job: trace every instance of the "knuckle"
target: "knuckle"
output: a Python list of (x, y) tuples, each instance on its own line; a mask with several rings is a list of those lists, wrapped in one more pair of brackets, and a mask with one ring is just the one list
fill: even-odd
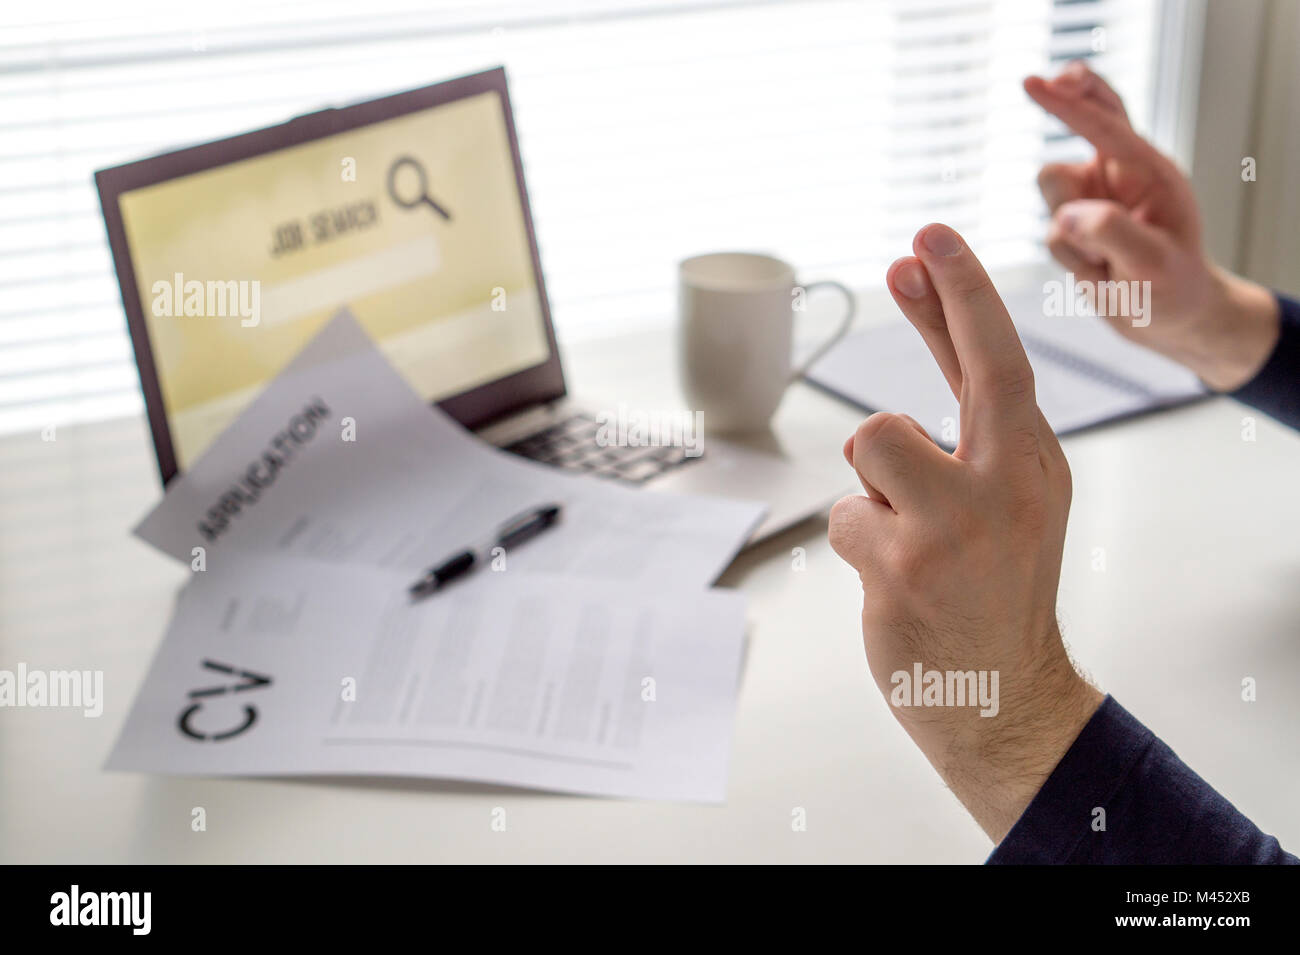
[(860, 503), (851, 495), (837, 501), (831, 508), (828, 526), (828, 540), (833, 550), (842, 558), (851, 563), (853, 557), (859, 553), (864, 534), (860, 518)]
[(862, 421), (857, 427), (854, 434), (854, 449), (855, 453), (872, 442), (881, 423), (882, 414), (878, 413), (871, 415)]
[(993, 510), (1000, 515), (1004, 527), (1014, 533), (1023, 532), (1024, 536), (1035, 537), (1045, 524), (1047, 510), (1046, 483), (1040, 471), (1038, 475), (1021, 472), (1014, 477), (1004, 482)]
[(1094, 220), (1094, 231), (1103, 236), (1112, 234), (1125, 224), (1127, 213), (1118, 205), (1111, 203), (1107, 203), (1100, 208)]
[[(1025, 541), (1038, 541), (1055, 523), (1055, 519), (1062, 506), (1068, 511), (1069, 492), (1053, 477), (1041, 472), (1038, 476), (1026, 479), (1012, 486), (1008, 500), (1010, 525), (1017, 537)], [(1058, 488), (1064, 490), (1064, 494), (1058, 492)]]
[(851, 496), (838, 499), (830, 510), (828, 525), (828, 535), (833, 546), (837, 540), (842, 540), (852, 521), (853, 502)]
[(878, 413), (870, 416), (859, 427), (855, 437), (855, 449), (861, 446), (862, 450), (885, 454), (889, 458), (893, 458), (901, 452), (906, 430), (910, 428), (906, 421), (897, 415), (889, 413)]
[[(1035, 382), (1033, 372), (1027, 361), (1006, 364), (993, 374), (992, 391), (997, 398), (1010, 402), (1018, 402), (1033, 399), (1035, 394)], [(1037, 439), (1036, 426), (1033, 430), (1033, 437)]]
[(947, 332), (947, 321), (941, 306), (928, 306), (910, 309), (906, 316), (913, 325), (922, 331), (929, 330)]
[(913, 475), (918, 465), (914, 455), (913, 441), (919, 436), (910, 424), (900, 417), (895, 417), (879, 432), (875, 447), (877, 453), (887, 469), (895, 474), (904, 476)]
[(877, 428), (876, 435), (877, 442), (888, 445), (896, 445), (905, 437), (905, 433), (910, 429), (910, 425), (899, 415), (890, 414), (883, 417)]
[(1037, 456), (1040, 448), (1040, 440), (1037, 425), (1021, 425), (1011, 429), (1009, 433), (1009, 445), (1013, 453), (1023, 456)]
[(855, 495), (849, 495), (836, 501), (831, 509), (829, 519), (829, 529), (833, 540), (836, 535), (842, 535), (847, 528), (853, 523), (853, 515), (856, 509)]
[(985, 305), (991, 297), (997, 300), (997, 295), (990, 279), (979, 268), (973, 269), (963, 269), (952, 277), (948, 284), (950, 290), (964, 302), (972, 306), (978, 306)]
[(1073, 487), (1071, 470), (1068, 461), (1058, 445), (1048, 450), (1046, 473), (1049, 489), (1057, 492), (1068, 508), (1069, 503), (1072, 499), (1072, 491)]
[(897, 538), (888, 547), (886, 561), (892, 578), (904, 583), (916, 584), (920, 582), (932, 566), (929, 550), (920, 539), (910, 536)]

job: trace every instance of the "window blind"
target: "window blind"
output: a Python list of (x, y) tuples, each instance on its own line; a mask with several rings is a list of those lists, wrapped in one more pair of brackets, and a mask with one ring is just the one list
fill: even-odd
[(50, 3), (5, 9), (0, 61), (0, 433), (140, 412), (138, 384), (91, 176), (94, 169), (277, 122), (294, 115), (426, 84), (499, 64), (506, 65), (556, 328), (561, 340), (672, 318), (676, 260), (714, 249), (766, 250), (793, 261), (805, 277), (833, 276), (859, 287), (879, 284), (887, 262), (907, 251), (917, 226), (940, 219), (965, 232), (990, 268), (1042, 257), (1043, 212), (1033, 180), (1041, 162), (1085, 154), (1080, 145), (1027, 101), (1019, 82), (1029, 72), (1053, 72), (1070, 58), (1087, 57), (1119, 87), (1140, 129), (1170, 107), (1156, 97), (1161, 0), (535, 0), (397, 0), (289, 2), (226, 0), (218, 5)]

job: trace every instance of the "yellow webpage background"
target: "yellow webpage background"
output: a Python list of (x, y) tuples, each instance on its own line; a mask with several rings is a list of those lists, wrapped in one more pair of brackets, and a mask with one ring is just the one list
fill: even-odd
[[(488, 93), (124, 194), (119, 201), (179, 467), (184, 468), (302, 348), (336, 309), (347, 304), (373, 339), (420, 395), (434, 401), (547, 360), (548, 349), (508, 138), (499, 96)], [(236, 308), (224, 317), (184, 315), (184, 301), (174, 302), (172, 314), (155, 315), (155, 282), (173, 283), (178, 272), (185, 282), (260, 282), (261, 316), (256, 327), (245, 327)], [(425, 169), (428, 194), (453, 215), (447, 222), (422, 202), (409, 209), (394, 202), (388, 191), (389, 166), (402, 155), (416, 159)], [(316, 241), (312, 217), (373, 204), (373, 221)], [(304, 246), (274, 255), (278, 230), (300, 222)], [(419, 194), (417, 174), (408, 166), (398, 175), (398, 194), (403, 200)], [(351, 161), (356, 181), (344, 178)]]

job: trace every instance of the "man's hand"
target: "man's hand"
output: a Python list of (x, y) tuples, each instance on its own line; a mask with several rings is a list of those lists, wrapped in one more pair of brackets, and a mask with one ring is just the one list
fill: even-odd
[(863, 635), (870, 669), (881, 691), (891, 699), (900, 684), (893, 675), (921, 671), (997, 671), (999, 700), (995, 716), (981, 716), (979, 706), (892, 706), (894, 714), (961, 801), (995, 842), (1001, 841), (1099, 705), (1103, 697), (1074, 671), (1057, 628), (1055, 605), (1071, 491), (1069, 468), (1058, 442), (1036, 405), (1032, 371), (1007, 311), (979, 261), (956, 233), (942, 225), (929, 225), (914, 238), (914, 256), (898, 260), (889, 270), (888, 283), (897, 303), (927, 343), (960, 404), (960, 440), (954, 455), (946, 454), (908, 417), (881, 413), (867, 418), (843, 449), (868, 495), (843, 498), (832, 510), (829, 535), (834, 550), (859, 572), (864, 592)]
[(1137, 327), (1132, 314), (1107, 314), (1109, 302), (1093, 300), (1094, 307), (1123, 335), (1187, 366), (1215, 390), (1233, 390), (1253, 377), (1270, 355), (1279, 335), (1278, 303), (1269, 290), (1213, 266), (1202, 251), (1200, 218), (1191, 185), (1176, 165), (1134, 131), (1118, 94), (1082, 62), (1074, 62), (1052, 81), (1030, 76), (1023, 85), (1031, 98), (1096, 147), (1094, 159), (1082, 164), (1049, 164), (1040, 172), (1039, 186), (1052, 214), (1047, 245), (1056, 259), (1085, 283), (1150, 281), (1151, 298)]

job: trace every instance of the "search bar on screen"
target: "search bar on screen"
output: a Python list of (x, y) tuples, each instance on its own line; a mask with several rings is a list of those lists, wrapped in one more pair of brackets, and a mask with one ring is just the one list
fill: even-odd
[(379, 251), (307, 273), (279, 283), (263, 285), (261, 296), (261, 325), (266, 326), (286, 323), (307, 315), (336, 308), (381, 291), (436, 274), (442, 265), (436, 237), (428, 236), (401, 243)]

